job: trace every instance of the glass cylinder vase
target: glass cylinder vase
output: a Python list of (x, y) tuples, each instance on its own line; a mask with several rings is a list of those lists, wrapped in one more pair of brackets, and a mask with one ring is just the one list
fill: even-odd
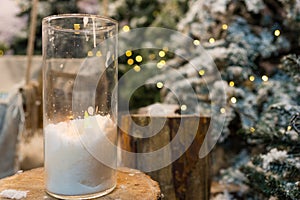
[(116, 89), (117, 81), (117, 22), (111, 19), (94, 15), (76, 14), (64, 14), (44, 18), (42, 23), (43, 35), (43, 109), (45, 160), (45, 181), (47, 193), (55, 197), (63, 199), (90, 199), (104, 195), (112, 191), (116, 185), (116, 169), (117, 155), (116, 149), (117, 131), (116, 119), (117, 105)]

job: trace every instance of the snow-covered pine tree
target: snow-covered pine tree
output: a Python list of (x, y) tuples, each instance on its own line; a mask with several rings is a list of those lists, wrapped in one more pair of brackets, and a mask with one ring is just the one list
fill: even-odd
[[(188, 53), (194, 65), (201, 66), (202, 74), (199, 70), (189, 74), (185, 73), (190, 66), (187, 60), (182, 60), (176, 56), (168, 61), (161, 71), (161, 74), (151, 78), (150, 82), (162, 82), (166, 85), (170, 85), (174, 91), (186, 98), (184, 103), (187, 108), (184, 112), (193, 113), (196, 109), (201, 113), (210, 113), (211, 102), (208, 97), (212, 95), (220, 95), (221, 87), (225, 87), (227, 98), (227, 105), (223, 108), (211, 108), (220, 109), (221, 113), (226, 112), (227, 118), (222, 136), (219, 141), (224, 148), (235, 146), (236, 156), (229, 162), (231, 166), (221, 172), (220, 180), (227, 182), (244, 183), (250, 186), (247, 194), (234, 194), (249, 199), (260, 199), (273, 197), (279, 199), (299, 199), (299, 174), (300, 166), (299, 162), (300, 154), (299, 144), (300, 140), (299, 134), (290, 122), (300, 111), (300, 90), (299, 79), (300, 67), (299, 62), (300, 42), (299, 34), (300, 28), (300, 1), (277, 0), (275, 1), (265, 0), (250, 1), (196, 0), (189, 2), (189, 8), (184, 17), (177, 25), (178, 30), (193, 37), (196, 40)], [(211, 66), (205, 62), (198, 47), (200, 43), (213, 58), (222, 75), (223, 81), (213, 83), (213, 89), (208, 91), (205, 83), (201, 81)], [(190, 81), (198, 95), (197, 100), (201, 103), (196, 105), (189, 99), (194, 97), (186, 93), (184, 82), (177, 76), (169, 76), (172, 67), (183, 73), (183, 78)], [(177, 97), (171, 92), (170, 88), (163, 88), (161, 92), (163, 101), (167, 103), (177, 103)], [(179, 47), (181, 41), (174, 40), (172, 44)], [(236, 139), (240, 140), (239, 145), (235, 145)]]

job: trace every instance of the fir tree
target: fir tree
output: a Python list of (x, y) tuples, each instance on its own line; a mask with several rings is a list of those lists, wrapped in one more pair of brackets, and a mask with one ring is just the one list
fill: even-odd
[[(36, 29), (35, 51), (34, 53), (38, 55), (42, 55), (42, 19), (47, 16), (66, 13), (75, 13), (79, 11), (75, 0), (40, 0), (38, 6), (37, 26)], [(16, 55), (25, 55), (26, 53), (27, 46), (29, 35), (29, 26), (26, 26), (26, 29), (23, 30), (19, 37), (15, 38), (13, 42), (10, 47)], [(22, 11), (18, 16), (21, 17), (27, 16), (27, 24), (29, 24), (30, 16), (32, 5), (31, 6), (32, 0), (24, 0), (22, 1), (18, 1), (19, 6)]]
[[(231, 167), (222, 171), (220, 179), (226, 182), (232, 182), (249, 185), (248, 194), (244, 194), (244, 198), (259, 199), (274, 197), (280, 199), (299, 199), (299, 147), (300, 137), (295, 128), (299, 123), (293, 126), (289, 122), (300, 112), (299, 57), (290, 54), (298, 54), (300, 50), (299, 46), (300, 42), (299, 33), (300, 29), (300, 1), (274, 1), (264, 0), (248, 1), (212, 0), (208, 1), (196, 0), (191, 2), (184, 18), (180, 20), (177, 26), (178, 30), (190, 35), (197, 41), (188, 53), (194, 65), (202, 66), (204, 72), (210, 70), (211, 66), (205, 63), (205, 58), (201, 57), (201, 52), (197, 46), (200, 42), (204, 48), (213, 58), (224, 80), (217, 83), (210, 83), (214, 85), (211, 91), (207, 91), (206, 85), (201, 81), (205, 75), (199, 77), (199, 72), (195, 70), (194, 74), (184, 75), (189, 67), (187, 61), (175, 57), (169, 60), (159, 75), (151, 78), (150, 82), (156, 82), (161, 81), (169, 85), (180, 94), (187, 97), (184, 104), (189, 108), (185, 111), (193, 113), (196, 109), (201, 113), (210, 113), (211, 95), (216, 95), (216, 100), (220, 95), (221, 87), (224, 86), (227, 97), (227, 105), (222, 112), (226, 111), (227, 117), (222, 136), (219, 140), (221, 146), (235, 146), (235, 152), (240, 152), (231, 161)], [(178, 76), (170, 76), (171, 68), (179, 69), (183, 74), (183, 79), (188, 79), (195, 89), (197, 97), (189, 96), (185, 90), (185, 86)], [(168, 88), (162, 88), (161, 93), (164, 103), (177, 103), (177, 98)], [(200, 104), (193, 104), (192, 98), (197, 98)], [(235, 145), (235, 138), (239, 138), (240, 145)], [(180, 47), (180, 41), (174, 41), (174, 45)], [(242, 153), (243, 160), (235, 161)], [(273, 160), (265, 161), (270, 156), (275, 158)]]

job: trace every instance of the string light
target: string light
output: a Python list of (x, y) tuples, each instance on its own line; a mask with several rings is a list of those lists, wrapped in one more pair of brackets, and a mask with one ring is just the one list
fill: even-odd
[(167, 52), (169, 51), (168, 47), (164, 47), (163, 49), (166, 53)]
[[(73, 24), (74, 30), (80, 30), (80, 24)], [(79, 32), (74, 32), (75, 34), (79, 34)]]
[(281, 33), (280, 30), (276, 29), (274, 32), (274, 34), (277, 38)]
[(163, 51), (159, 51), (159, 55), (160, 57), (164, 57), (165, 56), (165, 52), (162, 50)]
[(137, 55), (135, 58), (136, 61), (138, 62), (142, 62), (143, 59), (141, 55)]
[(74, 25), (74, 30), (79, 30), (80, 28), (80, 24), (74, 24), (73, 27)]
[(222, 27), (223, 30), (227, 30), (228, 29), (228, 25), (227, 24), (223, 24)]
[(156, 87), (160, 89), (163, 88), (164, 84), (162, 82), (158, 82), (156, 85)]
[(132, 51), (128, 50), (125, 52), (125, 54), (128, 58), (129, 57), (132, 55)]
[(132, 68), (137, 72), (139, 72), (141, 69), (141, 67), (137, 65), (136, 65)]
[(123, 26), (122, 30), (125, 32), (129, 32), (130, 31), (130, 27), (128, 25), (124, 25), (126, 26)]
[(230, 81), (229, 84), (230, 87), (234, 87), (235, 83), (232, 81)]
[(87, 111), (84, 112), (84, 117), (85, 119), (89, 117), (89, 115)]
[(224, 114), (226, 112), (225, 108), (221, 108), (220, 111), (220, 113)]
[(262, 79), (264, 82), (268, 81), (268, 76), (264, 75), (263, 74)]
[(210, 42), (211, 44), (215, 42), (215, 39), (214, 38), (210, 38), (209, 40), (209, 44)]
[(163, 68), (163, 63), (162, 65), (159, 61), (159, 63), (157, 63), (157, 68), (159, 68), (159, 69)]
[(161, 69), (166, 63), (165, 60), (162, 60), (157, 63), (157, 68)]
[(230, 101), (231, 101), (234, 105), (237, 101), (236, 97), (231, 97)]
[(102, 55), (101, 51), (97, 51), (96, 54), (97, 57), (101, 57)]
[(251, 133), (254, 133), (255, 132), (255, 128), (253, 127), (251, 127), (250, 130)]
[(249, 79), (252, 83), (255, 79), (255, 78), (252, 74), (249, 78)]
[(133, 65), (134, 61), (134, 60), (130, 58), (130, 59), (127, 60), (127, 64), (129, 65)]
[(88, 51), (88, 55), (89, 57), (93, 56), (93, 52), (92, 51)]
[(183, 111), (187, 110), (187, 106), (183, 104), (184, 105), (180, 105), (182, 106), (180, 107), (182, 111)]
[(200, 76), (203, 76), (205, 74), (205, 70), (201, 69), (202, 70), (198, 70), (200, 71), (198, 72)]
[(196, 40), (193, 41), (193, 44), (196, 46), (200, 45), (200, 41), (196, 39)]

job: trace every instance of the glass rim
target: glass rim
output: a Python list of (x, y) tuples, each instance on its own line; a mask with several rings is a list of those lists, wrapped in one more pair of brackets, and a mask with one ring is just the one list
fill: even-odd
[(43, 18), (42, 20), (42, 24), (45, 25), (49, 22), (56, 19), (69, 18), (81, 18), (86, 17), (93, 18), (106, 21), (111, 23), (115, 26), (117, 27), (118, 23), (119, 22), (109, 17), (100, 15), (93, 14), (79, 13), (66, 13), (68, 14), (63, 14), (51, 15)]

